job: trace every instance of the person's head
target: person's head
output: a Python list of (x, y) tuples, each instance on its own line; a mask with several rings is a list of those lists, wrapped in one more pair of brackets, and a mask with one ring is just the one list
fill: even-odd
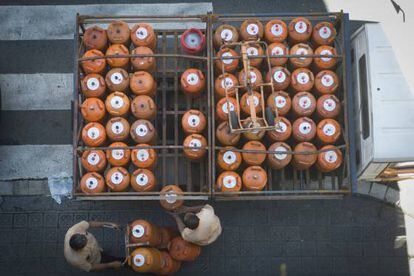
[(195, 214), (191, 213), (186, 213), (184, 217), (184, 223), (186, 227), (192, 229), (196, 229), (198, 227), (199, 223), (199, 219)]
[(70, 239), (69, 243), (71, 248), (76, 251), (79, 250), (80, 250), (85, 247), (87, 243), (87, 239), (85, 235), (83, 234), (74, 234)]

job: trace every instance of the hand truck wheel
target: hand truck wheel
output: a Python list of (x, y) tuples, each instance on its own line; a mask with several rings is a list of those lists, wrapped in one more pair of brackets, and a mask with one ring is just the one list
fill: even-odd
[(239, 129), (238, 118), (236, 111), (230, 111), (229, 114), (230, 121), (230, 125), (231, 129)]

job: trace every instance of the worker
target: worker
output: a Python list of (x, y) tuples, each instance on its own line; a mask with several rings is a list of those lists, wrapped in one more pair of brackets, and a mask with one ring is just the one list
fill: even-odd
[[(207, 204), (203, 206), (193, 206), (195, 207), (181, 206), (179, 209), (172, 213), (170, 213), (175, 219), (182, 237), (186, 241), (202, 246), (208, 245), (214, 242), (220, 235), (222, 230), (219, 218), (214, 214), (214, 209), (211, 205)], [(180, 214), (184, 214), (184, 220), (181, 219)]]
[(88, 272), (91, 271), (101, 271), (108, 268), (120, 268), (123, 264), (123, 258), (116, 257), (109, 255), (104, 251), (102, 249), (93, 235), (87, 231), (90, 228), (97, 228), (104, 227), (119, 230), (119, 225), (111, 222), (82, 221), (69, 228), (65, 236), (64, 245), (64, 255), (68, 263), (80, 269)]

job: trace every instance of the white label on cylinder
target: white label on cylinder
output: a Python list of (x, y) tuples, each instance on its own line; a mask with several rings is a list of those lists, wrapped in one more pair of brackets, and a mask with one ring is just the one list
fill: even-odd
[(141, 124), (136, 127), (135, 131), (138, 136), (143, 137), (147, 135), (148, 131), (148, 129), (146, 125), (142, 124)]
[(123, 132), (124, 128), (123, 124), (120, 122), (117, 122), (113, 123), (111, 127), (111, 131), (116, 134), (119, 134)]
[(275, 73), (273, 75), (274, 80), (279, 83), (283, 83), (286, 79), (286, 75), (283, 71), (279, 70), (277, 71), (275, 71)]
[(237, 179), (233, 176), (232, 175), (228, 175), (223, 178), (223, 184), (225, 187), (230, 189), (235, 187), (237, 183)]
[[(255, 106), (256, 108), (259, 104), (259, 98), (257, 96), (253, 96), (254, 107)], [(247, 95), (246, 101), (248, 106), (250, 106), (250, 98), (252, 97), (248, 96)]]
[(307, 96), (302, 96), (304, 97), (300, 97), (298, 103), (299, 101), (299, 106), (303, 108), (303, 109), (307, 109), (311, 107), (311, 99)]
[(112, 151), (112, 156), (115, 160), (119, 160), (123, 158), (124, 156), (124, 150), (120, 149), (115, 149), (113, 150)]
[(276, 36), (279, 36), (283, 34), (283, 29), (282, 25), (278, 24), (273, 24), (271, 27), (271, 33)]
[(139, 161), (144, 162), (148, 160), (149, 158), (149, 152), (145, 149), (140, 149), (139, 151), (138, 149), (136, 156)]
[(114, 96), (110, 101), (111, 107), (115, 109), (119, 109), (123, 107), (124, 105), (124, 100), (119, 96)]
[(256, 24), (252, 23), (248, 25), (246, 29), (247, 33), (251, 35), (257, 35), (259, 31), (259, 26)]
[(252, 83), (256, 83), (257, 79), (257, 76), (255, 72), (251, 71), (250, 72), (250, 78)]
[[(202, 145), (200, 140), (198, 139), (192, 139), (189, 144), (190, 147), (201, 147)], [(193, 151), (197, 151), (200, 149), (193, 148), (195, 149), (190, 149)]]
[(308, 74), (304, 72), (300, 72), (297, 76), (296, 78), (299, 83), (302, 84), (307, 84), (309, 82), (310, 78)]
[(87, 80), (87, 88), (90, 90), (97, 90), (99, 87), (99, 80), (96, 78), (91, 78)]
[(114, 172), (111, 176), (111, 181), (112, 183), (117, 185), (121, 183), (123, 179), (123, 175), (119, 172)]
[(226, 151), (223, 155), (223, 160), (226, 164), (230, 165), (236, 162), (237, 158), (235, 153), (231, 151)]
[(323, 27), (319, 29), (319, 36), (324, 39), (326, 39), (330, 37), (331, 35), (331, 29), (326, 26), (323, 26)]
[(98, 181), (97, 179), (93, 177), (90, 177), (86, 179), (86, 185), (88, 189), (92, 190), (96, 189), (98, 185)]
[(228, 104), (229, 103), (230, 111), (234, 111), (235, 110), (235, 106), (230, 102), (226, 102), (222, 105), (222, 111), (226, 114), (228, 114), (229, 111)]
[(326, 153), (325, 151), (325, 156), (324, 156), (326, 161), (329, 163), (333, 163), (337, 161), (338, 157), (336, 152), (334, 151), (327, 151)]
[[(330, 50), (326, 49), (322, 50), (320, 54), (323, 55), (332, 55), (332, 52)], [(329, 57), (322, 57), (321, 60), (325, 62), (327, 62), (332, 59)]]
[(321, 81), (322, 85), (326, 87), (329, 87), (333, 85), (334, 84), (334, 80), (333, 76), (330, 75), (330, 74), (326, 74), (322, 76)]
[(99, 137), (100, 133), (99, 129), (96, 127), (90, 127), (92, 128), (88, 129), (87, 134), (88, 137), (92, 139), (97, 139)]
[(303, 21), (298, 21), (297, 23), (296, 21), (295, 28), (296, 32), (301, 33), (302, 33), (306, 32), (307, 28), (307, 26), (305, 22)]
[(144, 265), (145, 263), (145, 257), (143, 256), (144, 255), (138, 254), (134, 256), (133, 261), (133, 262), (136, 267), (140, 267)]
[(329, 123), (325, 125), (324, 125), (323, 129), (323, 133), (328, 136), (331, 136), (335, 134), (336, 130), (335, 126), (333, 124), (329, 124)]
[(147, 185), (149, 181), (148, 177), (145, 173), (141, 173), (136, 176), (136, 183), (140, 186), (145, 186)]
[(283, 55), (284, 53), (283, 49), (280, 47), (277, 46), (273, 48), (271, 52), (272, 55)]
[[(222, 55), (222, 57), (233, 57), (233, 55), (229, 52), (224, 52)], [(233, 59), (223, 59), (223, 63), (226, 64), (231, 64), (233, 61)]]
[(254, 47), (251, 47), (247, 48), (247, 55), (250, 56), (257, 56), (258, 54), (258, 49)]
[(228, 89), (233, 87), (234, 85), (234, 83), (232, 79), (228, 77), (227, 77), (221, 81), (221, 84), (222, 88), (226, 88), (227, 87)]
[(197, 127), (200, 123), (200, 117), (196, 115), (191, 115), (189, 116), (187, 121), (190, 126), (193, 127)]
[(144, 27), (139, 27), (136, 31), (136, 36), (137, 38), (142, 40), (146, 38), (148, 36), (148, 32), (146, 28)]
[(229, 29), (223, 29), (221, 33), (220, 34), (221, 38), (225, 41), (231, 41), (233, 37), (233, 32)]
[[(299, 48), (296, 52), (295, 54), (297, 55), (301, 55), (304, 56), (308, 54), (308, 51), (307, 50), (303, 48)], [(299, 59), (303, 60), (307, 58), (305, 57), (300, 57)]]
[(139, 225), (135, 225), (132, 229), (132, 235), (136, 238), (140, 238), (144, 236), (145, 232), (145, 230), (143, 226), (138, 224)]
[(123, 77), (121, 73), (117, 72), (116, 72), (112, 74), (110, 78), (112, 83), (115, 84), (119, 84), (123, 81)]
[(195, 73), (190, 73), (187, 77), (187, 83), (190, 85), (197, 85), (199, 82), (199, 78), (197, 74)]
[(286, 106), (286, 98), (282, 96), (279, 95), (275, 97), (274, 100), (275, 106), (278, 108), (282, 108)]
[(328, 111), (332, 111), (335, 110), (336, 106), (336, 102), (334, 100), (330, 99), (326, 99), (323, 103), (323, 105), (324, 109)]
[(311, 131), (312, 127), (310, 123), (306, 122), (301, 122), (303, 123), (300, 123), (299, 127), (299, 131), (303, 134), (309, 134)]
[(287, 126), (284, 122), (280, 121), (278, 124), (278, 127), (276, 128), (276, 132), (283, 133), (285, 133), (287, 130)]
[[(283, 153), (276, 153), (275, 152), (274, 157), (279, 160), (284, 160), (287, 156), (287, 154)], [(288, 150), (286, 148), (282, 146), (278, 146), (275, 150), (276, 151), (284, 151)]]
[(91, 165), (96, 165), (100, 162), (100, 158), (99, 155), (94, 152), (90, 153), (87, 157), (87, 162)]
[(177, 200), (177, 194), (173, 192), (169, 192), (165, 195), (167, 203), (172, 204), (176, 202)]

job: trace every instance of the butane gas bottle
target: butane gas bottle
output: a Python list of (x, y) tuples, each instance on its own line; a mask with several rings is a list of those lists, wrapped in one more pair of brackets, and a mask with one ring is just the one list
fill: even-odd
[[(253, 140), (258, 141), (262, 139), (266, 132), (267, 131), (263, 129), (261, 130), (255, 130), (247, 131), (242, 133), (243, 137), (247, 140)], [(253, 126), (253, 123), (250, 117), (247, 117), (243, 123), (242, 124), (244, 128), (249, 128)], [(264, 127), (265, 123), (261, 120), (257, 122), (259, 126)]]
[(104, 54), (100, 51), (96, 49), (91, 49), (93, 50), (89, 50), (81, 57), (84, 58), (101, 57), (103, 58), (100, 58), (89, 60), (82, 61), (81, 64), (82, 68), (86, 74), (96, 73), (97, 74), (103, 74), (106, 68), (106, 61), (103, 57), (104, 57)]
[(157, 37), (151, 25), (146, 23), (139, 23), (135, 25), (134, 26), (131, 31), (131, 40), (133, 44), (137, 47), (144, 46), (144, 47), (148, 47), (153, 50), (157, 49), (156, 48), (157, 42)]
[(309, 168), (315, 163), (317, 158), (317, 154), (305, 154), (302, 152), (312, 152), (317, 151), (316, 147), (311, 143), (307, 142), (303, 142), (298, 144), (297, 144), (294, 149), (294, 154), (292, 160), (292, 165), (298, 170), (305, 170)]
[(187, 95), (192, 96), (197, 96), (201, 94), (205, 88), (206, 84), (206, 81), (203, 73), (199, 69), (191, 68), (186, 70), (185, 70), (181, 76), (181, 88), (183, 92)]
[[(107, 149), (106, 152), (106, 157), (109, 163), (113, 166), (125, 166), (129, 164), (131, 151), (128, 149)], [(119, 147), (127, 147), (128, 145), (122, 142), (115, 142), (109, 145), (110, 148)]]
[(104, 179), (99, 173), (95, 172), (89, 172), (84, 175), (81, 179), (80, 184), (80, 188), (84, 193), (89, 194), (99, 193), (104, 192), (105, 188), (105, 183)]
[[(315, 58), (314, 61), (314, 68), (318, 71), (323, 70), (332, 69), (336, 66), (337, 60), (337, 58), (329, 57), (322, 57), (320, 58)], [(337, 55), (337, 52), (335, 48), (330, 46), (324, 45), (319, 47), (315, 50), (315, 55)]]
[(82, 165), (85, 169), (86, 171), (91, 172), (98, 172), (103, 171), (106, 167), (107, 162), (106, 160), (105, 153), (101, 150), (87, 150), (83, 152), (81, 160)]
[[(248, 57), (261, 56), (265, 55), (263, 49), (260, 44), (250, 44), (246, 49), (246, 53)], [(250, 63), (250, 66), (259, 68), (263, 61), (263, 58), (261, 57), (256, 57), (258, 58), (253, 58), (249, 59)]]
[[(267, 49), (268, 55), (285, 55), (289, 54), (289, 50), (287, 45), (284, 43), (279, 42), (275, 42), (271, 44), (270, 44)], [(282, 66), (286, 64), (288, 60), (288, 58), (286, 57), (272, 57), (271, 56), (270, 61), (271, 66)]]
[(156, 189), (157, 183), (156, 179), (153, 173), (150, 170), (141, 168), (134, 171), (131, 176), (131, 186), (135, 191), (140, 192), (154, 191)]
[(241, 190), (242, 184), (242, 180), (239, 174), (233, 171), (223, 171), (218, 177), (216, 182), (216, 186), (219, 191), (226, 192), (237, 192)]
[(91, 122), (84, 126), (82, 130), (82, 140), (85, 144), (86, 145), (92, 147), (97, 147), (101, 145), (105, 142), (106, 138), (106, 134), (105, 129), (100, 123), (95, 122)]
[(191, 160), (196, 161), (203, 159), (205, 157), (207, 150), (204, 148), (207, 147), (207, 142), (203, 135), (197, 134), (191, 134), (185, 138), (183, 144), (184, 147), (200, 147), (200, 149), (194, 148), (184, 148), (183, 152), (186, 157)]
[(307, 55), (313, 55), (313, 50), (308, 44), (300, 43), (295, 45), (290, 49), (290, 55), (303, 55), (304, 57), (294, 57), (290, 58), (290, 64), (295, 68), (308, 67), (312, 64), (313, 58), (311, 57), (305, 57)]
[(270, 71), (266, 74), (266, 82), (270, 82), (273, 81), (273, 84), (274, 90), (278, 91), (281, 90), (285, 90), (290, 85), (291, 79), (291, 75), (289, 71), (284, 67), (276, 66), (277, 67), (272, 67)]
[(113, 68), (106, 74), (105, 81), (107, 86), (109, 90), (115, 92), (113, 91), (127, 92), (129, 89), (129, 81), (130, 83), (129, 76), (127, 72), (127, 71), (121, 68)]
[(88, 98), (82, 103), (81, 108), (81, 112), (84, 119), (89, 122), (95, 122), (100, 121), (104, 118), (106, 114), (105, 105), (102, 100), (101, 100), (97, 98)]
[(299, 17), (294, 19), (290, 22), (288, 27), (289, 37), (291, 44), (295, 44), (305, 42), (307, 42), (311, 36), (312, 32), (312, 24), (308, 19), (301, 17)]
[(95, 25), (86, 29), (83, 37), (83, 41), (87, 50), (93, 49), (104, 50), (107, 46), (107, 40), (108, 42), (106, 31), (100, 27)]
[(215, 81), (215, 95), (219, 98), (227, 97), (226, 96), (226, 87), (227, 89), (227, 95), (230, 96), (234, 96), (236, 90), (235, 86), (239, 85), (238, 79), (232, 74), (228, 73), (224, 73), (217, 77)]
[(316, 133), (316, 125), (313, 120), (307, 117), (301, 117), (294, 121), (292, 131), (294, 139), (299, 142), (310, 141), (315, 137)]
[(342, 163), (343, 159), (342, 152), (334, 146), (330, 145), (328, 145), (321, 148), (322, 152), (319, 153), (317, 158), (316, 165), (317, 169), (324, 173), (332, 171), (338, 168)]
[(227, 43), (231, 43), (238, 42), (239, 40), (239, 34), (237, 30), (234, 26), (225, 24), (218, 26), (216, 30), (215, 31), (213, 40), (214, 46), (215, 48), (219, 48), (222, 45)]
[[(156, 61), (155, 57), (131, 57), (131, 62), (132, 66), (135, 71), (141, 71), (141, 70), (145, 71), (152, 72), (156, 69)], [(131, 51), (131, 54), (149, 55), (153, 55), (154, 53), (149, 47), (141, 46), (136, 48)]]
[(283, 142), (275, 142), (270, 146), (268, 150), (271, 151), (275, 151), (278, 153), (269, 153), (267, 156), (267, 161), (270, 167), (274, 169), (282, 169), (287, 166), (290, 162), (293, 156), (289, 153), (283, 153), (286, 152), (291, 151), (291, 147), (287, 144)]
[(130, 41), (130, 30), (128, 24), (122, 21), (112, 21), (109, 25), (107, 30), (107, 34), (109, 41), (113, 44), (123, 44), (128, 47), (129, 47)]
[(323, 70), (318, 73), (315, 78), (315, 90), (320, 94), (334, 94), (336, 91), (339, 85), (339, 80), (337, 75), (335, 72), (328, 70)]
[(298, 68), (292, 72), (291, 81), (291, 86), (296, 92), (307, 91), (311, 91), (314, 85), (314, 77), (313, 72), (306, 68)]
[(266, 158), (266, 148), (261, 142), (257, 141), (249, 141), (243, 146), (243, 150), (248, 150), (263, 151), (262, 153), (258, 153), (242, 152), (242, 157), (245, 163), (248, 165), (252, 166), (257, 165), (261, 165), (264, 161)]
[(109, 139), (113, 141), (122, 141), (126, 140), (129, 136), (130, 129), (130, 125), (128, 121), (124, 118), (120, 117), (114, 117), (109, 120), (108, 121), (106, 125), (106, 133)]
[(110, 115), (115, 116), (125, 116), (128, 114), (130, 107), (130, 102), (129, 97), (125, 94), (117, 91), (112, 93), (106, 98), (105, 105), (107, 110)]
[(245, 190), (254, 191), (260, 191), (264, 189), (267, 183), (267, 175), (265, 171), (262, 167), (258, 166), (250, 166), (245, 169), (243, 173), (242, 178), (243, 186)]
[(243, 21), (240, 27), (240, 34), (241, 40), (246, 41), (255, 41), (263, 38), (264, 32), (263, 24), (258, 20), (256, 19), (248, 19), (244, 21)]
[(162, 241), (158, 248), (166, 249), (168, 246), (168, 245), (173, 238), (179, 236), (180, 234), (176, 228), (172, 226), (168, 227), (159, 227), (162, 239)]
[(219, 72), (223, 72), (223, 67), (225, 72), (231, 72), (235, 71), (238, 67), (239, 61), (239, 59), (226, 59), (220, 60), (221, 57), (236, 57), (240, 55), (237, 52), (232, 49), (228, 48), (223, 48), (217, 52), (216, 57), (219, 58), (215, 60), (215, 64), (216, 70)]
[(224, 149), (222, 149), (218, 151), (217, 158), (217, 164), (221, 169), (225, 171), (229, 171), (231, 170), (233, 171), (238, 169), (241, 164), (242, 160), (242, 157), (240, 152), (233, 150), (236, 148), (232, 147), (227, 147)]
[(291, 107), (291, 99), (288, 93), (287, 93), (283, 91), (274, 91), (269, 95), (265, 104), (273, 110), (277, 110), (279, 116), (285, 116), (290, 111)]
[[(251, 79), (250, 77), (251, 85), (254, 87), (259, 85), (263, 83), (263, 79), (262, 75), (260, 71), (254, 67), (250, 67), (250, 73)], [(246, 81), (245, 72), (246, 71), (242, 70), (238, 73), (238, 80), (241, 86), (247, 86)]]
[(340, 138), (341, 134), (341, 128), (339, 124), (336, 120), (332, 119), (323, 119), (318, 123), (317, 128), (317, 137), (319, 141), (323, 144), (332, 144), (334, 143)]
[(269, 43), (280, 42), (284, 42), (286, 39), (288, 35), (288, 30), (286, 25), (284, 21), (276, 19), (267, 22), (265, 26), (265, 33), (264, 33), (266, 41)]
[(105, 176), (105, 180), (106, 184), (110, 189), (112, 191), (117, 192), (121, 192), (127, 190), (129, 186), (130, 182), (130, 176), (128, 172), (125, 168), (121, 167), (113, 167), (107, 171)]
[(236, 99), (232, 97), (226, 97), (219, 100), (216, 105), (216, 116), (218, 120), (223, 121), (227, 121), (228, 119), (229, 110), (230, 111), (236, 111), (237, 113), (237, 107), (238, 105)]
[(222, 145), (227, 146), (233, 146), (237, 144), (239, 142), (240, 138), (240, 134), (238, 133), (231, 133), (229, 125), (227, 121), (223, 121), (225, 122), (220, 123), (216, 130), (216, 137), (217, 139)]
[(161, 253), (158, 249), (154, 248), (146, 247), (138, 247), (132, 252), (130, 257), (131, 259), (131, 265), (134, 271), (140, 273), (149, 273), (158, 274), (162, 269), (163, 264), (162, 263), (162, 257)]
[(152, 247), (156, 247), (160, 245), (162, 241), (162, 238), (159, 227), (156, 226), (149, 222), (145, 220), (136, 220), (131, 223), (130, 228), (130, 241), (133, 243), (146, 243), (148, 246)]
[[(173, 211), (177, 209), (183, 205), (185, 201), (181, 199), (177, 199), (177, 196), (181, 196), (183, 195), (183, 191), (176, 185), (167, 185), (162, 188), (161, 193), (160, 191), (161, 196), (165, 196), (165, 199), (160, 199), (160, 203), (163, 208), (168, 211)], [(177, 260), (179, 259), (173, 258)]]
[(312, 39), (312, 43), (314, 46), (327, 45), (332, 45), (336, 37), (337, 33), (337, 32), (334, 26), (331, 22), (319, 22), (314, 26), (311, 39)]
[[(240, 100), (240, 107), (243, 112), (247, 115), (251, 115), (250, 112), (251, 97), (250, 96), (248, 92), (244, 93)], [(260, 114), (262, 111), (262, 98), (260, 93), (256, 91), (252, 91), (253, 93), (253, 106), (254, 104), (256, 114)]]
[(150, 120), (155, 118), (156, 117), (157, 107), (153, 99), (150, 97), (146, 95), (139, 95), (134, 98), (131, 104), (131, 111), (135, 118), (139, 119), (143, 119)]
[(130, 78), (130, 88), (133, 93), (137, 95), (147, 95), (152, 97), (155, 96), (157, 88), (157, 84), (152, 75), (149, 73), (145, 71), (136, 71)]
[(327, 94), (322, 96), (318, 98), (317, 103), (317, 113), (320, 118), (334, 118), (339, 115), (339, 114), (341, 110), (341, 104), (339, 100), (335, 95), (331, 95)]
[(190, 110), (189, 110), (185, 113), (184, 114), (182, 118), (181, 123), (183, 129), (186, 134), (199, 134), (203, 132), (205, 130), (207, 123), (205, 115), (200, 111), (198, 110), (192, 109)]
[(104, 80), (102, 76), (98, 74), (88, 74), (82, 79), (81, 84), (82, 93), (83, 93), (85, 97), (89, 98), (90, 97), (98, 97), (96, 98), (102, 97), (105, 93), (106, 89), (106, 85)]
[(147, 120), (143, 119), (140, 119), (135, 121), (132, 125), (130, 130), (130, 134), (134, 141), (138, 143), (147, 143), (151, 144), (155, 143), (156, 139), (156, 130), (151, 122)]
[(141, 148), (137, 148), (132, 150), (131, 157), (133, 164), (139, 168), (145, 168), (150, 169), (154, 167), (156, 163), (157, 159), (157, 154), (155, 150), (151, 148), (145, 148), (151, 146), (147, 144), (138, 144), (137, 147), (143, 147)]
[(292, 132), (292, 127), (290, 122), (287, 118), (280, 116), (274, 119), (275, 130), (267, 131), (267, 135), (269, 139), (276, 142), (277, 141), (286, 141), (291, 136)]
[(180, 237), (176, 237), (172, 239), (168, 247), (169, 252), (172, 258), (179, 261), (195, 261), (199, 256), (201, 252), (201, 247), (197, 245), (184, 240), (181, 236)]
[[(110, 67), (113, 68), (118, 68), (129, 69), (129, 64), (130, 58), (128, 57), (115, 57), (111, 58), (107, 58), (107, 62)], [(127, 47), (122, 44), (112, 44), (107, 50), (106, 52), (106, 56), (123, 55), (129, 55), (129, 51)]]
[(162, 259), (162, 265), (163, 263), (161, 270), (157, 273), (160, 275), (173, 275), (179, 271), (181, 266), (181, 262), (173, 259), (168, 252), (164, 251), (161, 251)]
[(311, 93), (307, 92), (299, 92), (293, 97), (292, 104), (292, 110), (295, 116), (299, 117), (308, 116), (312, 115), (316, 108), (316, 100), (314, 96)]

